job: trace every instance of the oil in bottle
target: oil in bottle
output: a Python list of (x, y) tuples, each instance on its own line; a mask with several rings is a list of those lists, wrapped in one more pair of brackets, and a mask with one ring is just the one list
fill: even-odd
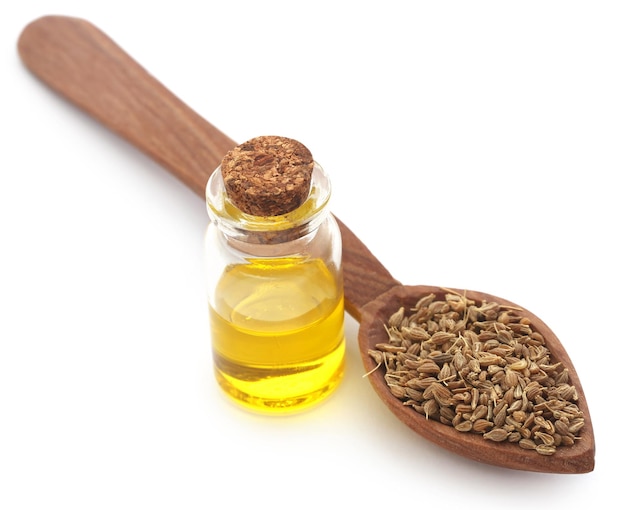
[(333, 277), (320, 259), (279, 258), (274, 260), (257, 260), (249, 264), (234, 265), (226, 270), (218, 285), (215, 306), (210, 312), (215, 369), (219, 384), (233, 398), (254, 409), (287, 410), (304, 408), (330, 394), (340, 381), (343, 374), (344, 352), (343, 322), (344, 318), (343, 297)]

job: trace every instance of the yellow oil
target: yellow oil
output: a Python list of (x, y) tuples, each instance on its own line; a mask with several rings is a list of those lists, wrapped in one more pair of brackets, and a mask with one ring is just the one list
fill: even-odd
[(249, 409), (276, 413), (300, 410), (319, 402), (335, 389), (343, 376), (345, 347), (344, 332), (344, 308), (342, 287), (322, 261), (298, 258), (256, 259), (247, 264), (233, 265), (224, 272), (215, 290), (214, 306), (210, 307), (210, 316), (215, 373), (218, 382), (227, 395)]

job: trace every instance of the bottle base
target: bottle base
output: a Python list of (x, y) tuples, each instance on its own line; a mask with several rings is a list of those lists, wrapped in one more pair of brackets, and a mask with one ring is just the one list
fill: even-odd
[[(215, 377), (219, 386), (228, 398), (238, 406), (257, 413), (274, 415), (283, 414), (292, 414), (307, 410), (323, 402), (334, 393), (343, 378), (344, 372), (343, 361), (325, 384), (311, 391), (304, 392), (290, 391), (290, 385), (288, 381), (280, 381), (280, 377), (271, 378), (272, 393), (263, 395), (246, 389), (254, 390), (255, 383), (243, 382), (239, 379), (228, 375), (217, 366), (215, 368)], [(271, 379), (255, 384), (263, 384), (267, 386)], [(280, 392), (275, 390), (280, 387)]]

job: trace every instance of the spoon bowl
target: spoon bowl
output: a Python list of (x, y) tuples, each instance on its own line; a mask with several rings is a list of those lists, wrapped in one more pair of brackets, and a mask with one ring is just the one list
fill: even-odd
[[(199, 196), (203, 198), (208, 179), (225, 154), (237, 144), (196, 113), (154, 78), (104, 33), (87, 21), (66, 16), (46, 16), (31, 23), (23, 31), (18, 42), (18, 49), (25, 66), (47, 85), (135, 146), (175, 175)], [(400, 402), (387, 387), (381, 370), (375, 370), (376, 366), (368, 353), (376, 344), (387, 340), (384, 323), (400, 306), (411, 307), (423, 296), (432, 292), (441, 298), (444, 291), (436, 287), (401, 285), (347, 226), (337, 218), (342, 235), (345, 297), (346, 309), (360, 324), (358, 339), (363, 363), (376, 393), (399, 419), (423, 437), (453, 452), (477, 461), (507, 468), (552, 473), (585, 473), (594, 469), (595, 446), (592, 424), (583, 390), (573, 365), (560, 341), (540, 319), (528, 311), (524, 312), (538, 331), (542, 333), (554, 359), (569, 369), (571, 382), (579, 394), (578, 406), (585, 416), (585, 424), (575, 445), (560, 448), (552, 456), (543, 456), (511, 444), (488, 441), (475, 434), (460, 433), (450, 426), (426, 418)], [(479, 292), (458, 290), (470, 299), (494, 301), (504, 305), (517, 306), (508, 301)]]
[[(366, 372), (375, 391), (395, 416), (420, 435), (445, 449), (474, 460), (506, 468), (538, 472), (583, 473), (593, 470), (594, 437), (589, 412), (580, 381), (564, 348), (550, 328), (534, 314), (507, 300), (480, 292), (424, 286), (398, 286), (393, 287), (363, 307), (358, 334), (359, 349)], [(578, 406), (585, 416), (585, 424), (573, 446), (561, 447), (551, 456), (540, 455), (534, 451), (524, 450), (517, 444), (504, 442), (496, 443), (486, 440), (479, 434), (459, 432), (451, 426), (432, 419), (428, 419), (392, 395), (384, 377), (384, 371), (368, 353), (370, 349), (375, 349), (377, 344), (388, 342), (387, 332), (383, 326), (392, 314), (402, 307), (409, 309), (415, 305), (419, 299), (432, 293), (441, 301), (450, 290), (476, 302), (494, 302), (517, 309), (530, 320), (535, 330), (542, 334), (546, 345), (551, 352), (553, 362), (560, 362), (569, 369), (570, 384), (576, 387), (579, 395)]]

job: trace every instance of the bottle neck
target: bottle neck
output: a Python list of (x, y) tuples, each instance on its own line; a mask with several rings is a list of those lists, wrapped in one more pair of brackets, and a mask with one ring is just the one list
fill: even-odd
[(210, 219), (229, 240), (238, 244), (271, 245), (277, 245), (294, 242), (312, 236), (329, 214), (328, 205), (331, 194), (330, 180), (320, 165), (315, 162), (313, 170), (309, 195), (302, 205), (289, 213), (281, 215), (264, 217), (247, 214), (238, 209), (229, 199), (224, 187), (220, 167), (213, 173), (207, 184), (206, 191), (206, 201), (207, 209)]

